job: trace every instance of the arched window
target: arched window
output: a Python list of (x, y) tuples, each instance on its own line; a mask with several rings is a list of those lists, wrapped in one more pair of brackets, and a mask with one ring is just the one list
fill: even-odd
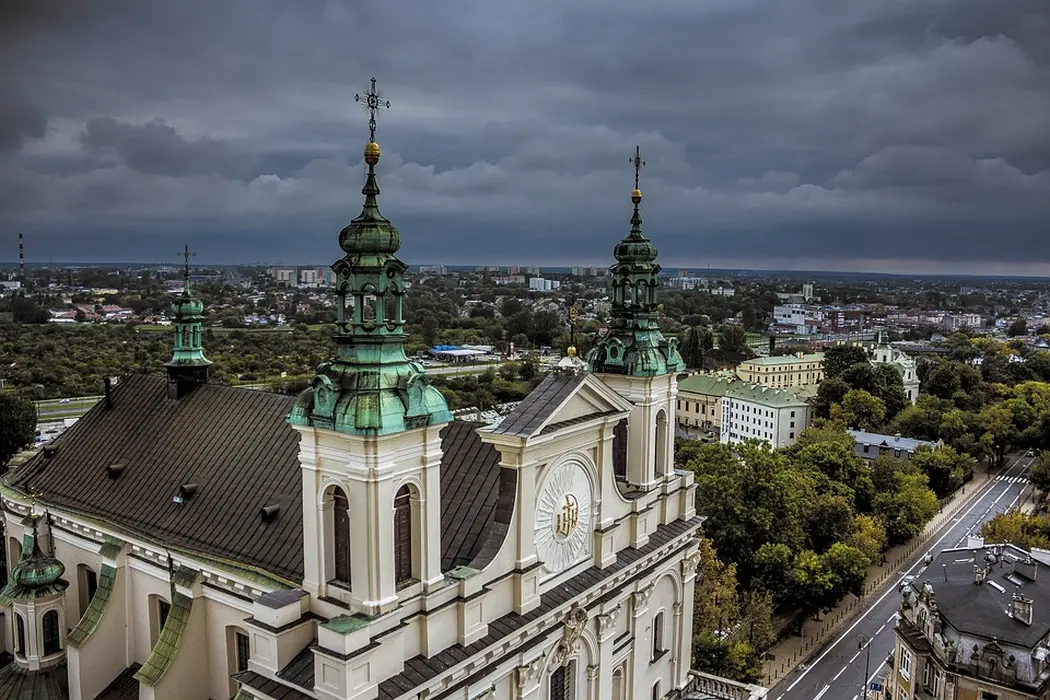
[(652, 659), (655, 660), (660, 657), (665, 650), (664, 641), (664, 613), (660, 612), (654, 618), (652, 633)]
[(15, 653), (23, 657), (26, 657), (26, 631), (25, 620), (21, 614), (16, 613), (16, 644)]
[(80, 615), (83, 616), (89, 605), (97, 590), (97, 576), (94, 570), (84, 564), (77, 565), (78, 593), (80, 608)]
[(340, 488), (335, 486), (332, 491), (332, 539), (334, 547), (333, 572), (335, 580), (349, 585), (351, 583), (350, 528), (347, 494)]
[(414, 580), (413, 563), (412, 488), (406, 485), (400, 488), (395, 496), (394, 533), (395, 583), (399, 586)]
[(572, 661), (555, 669), (551, 674), (549, 680), (548, 696), (549, 700), (574, 700), (574, 695), (575, 661)]
[(55, 654), (61, 651), (61, 646), (59, 622), (59, 615), (57, 610), (51, 610), (44, 614), (42, 619), (43, 651), (44, 656)]
[(666, 413), (661, 409), (657, 414), (655, 436), (656, 443), (655, 450), (655, 471), (657, 475), (664, 475), (670, 472), (669, 466), (667, 462), (667, 422)]
[(614, 428), (613, 435), (613, 454), (612, 456), (614, 477), (618, 479), (627, 479), (627, 473), (628, 422), (627, 419), (621, 419)]
[(625, 700), (626, 695), (624, 685), (624, 672), (622, 667), (618, 667), (613, 671), (612, 678), (612, 700)]

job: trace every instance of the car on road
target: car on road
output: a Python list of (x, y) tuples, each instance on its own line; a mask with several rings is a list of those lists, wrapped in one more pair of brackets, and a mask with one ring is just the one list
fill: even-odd
[(898, 586), (898, 591), (903, 591), (916, 579), (916, 575), (907, 575), (903, 577)]
[(1033, 449), (1028, 449), (1025, 455), (1025, 456), (1030, 457), (1034, 457), (1035, 453)]

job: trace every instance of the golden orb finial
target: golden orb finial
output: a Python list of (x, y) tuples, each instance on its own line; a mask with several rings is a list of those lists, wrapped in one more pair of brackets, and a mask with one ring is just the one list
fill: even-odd
[(642, 198), (642, 193), (640, 189), (636, 188), (632, 191), (631, 197), (633, 204), (639, 204)]
[(374, 141), (369, 141), (364, 148), (364, 159), (368, 165), (374, 165), (380, 160), (381, 150), (378, 144)]
[(577, 355), (577, 351), (575, 347), (570, 345), (567, 349), (567, 355), (570, 357), (575, 358)]

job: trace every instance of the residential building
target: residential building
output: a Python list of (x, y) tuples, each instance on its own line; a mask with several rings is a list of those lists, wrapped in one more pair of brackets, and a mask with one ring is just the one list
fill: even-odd
[(811, 424), (813, 411), (809, 401), (816, 387), (792, 388), (779, 388), (742, 383), (729, 386), (722, 401), (722, 418), (720, 443), (739, 443), (752, 439), (764, 440), (774, 448), (784, 447), (793, 444), (801, 431)]
[(560, 281), (547, 279), (538, 277), (533, 277), (528, 280), (529, 289), (533, 291), (541, 291), (543, 292), (556, 290), (560, 288)]
[(807, 386), (819, 384), (823, 380), (824, 372), (823, 368), (824, 354), (819, 352), (806, 354), (800, 352), (793, 355), (762, 357), (755, 358), (741, 362), (736, 370), (738, 377), (743, 381), (763, 386), (782, 388)]
[(967, 329), (981, 329), (984, 325), (984, 321), (980, 314), (953, 314), (951, 315), (944, 315), (942, 323), (943, 326), (948, 332)]
[(920, 384), (915, 360), (904, 352), (887, 343), (881, 342), (881, 333), (880, 338), (873, 349), (871, 363), (876, 364), (884, 364), (892, 366), (900, 373), (909, 402), (914, 404), (917, 400), (919, 392)]
[(972, 548), (945, 549), (928, 564), (926, 578), (912, 580), (902, 591), (891, 669), (884, 687), (886, 700), (1044, 700), (1050, 696), (1050, 614), (1050, 567), (1033, 557), (1031, 553), (1012, 545), (987, 546), (977, 537)]
[(820, 330), (820, 326), (823, 316), (818, 308), (801, 304), (784, 304), (774, 306), (773, 313), (775, 329), (796, 334), (809, 334), (816, 333)]
[(889, 435), (849, 429), (849, 434), (854, 438), (854, 450), (857, 455), (868, 460), (873, 460), (884, 453), (898, 459), (910, 460), (920, 446), (926, 446), (932, 449), (938, 449), (944, 445), (942, 441), (933, 442), (904, 437), (899, 434)]
[(678, 382), (678, 395), (676, 407), (676, 421), (680, 432), (690, 437), (701, 437), (703, 433), (713, 433), (716, 438), (720, 434), (722, 422), (722, 400), (729, 388), (741, 381), (730, 373), (718, 373), (714, 374), (694, 374)]
[(340, 233), (334, 354), (298, 397), (211, 384), (202, 328), (205, 313), (184, 272), (183, 291), (173, 302), (174, 349), (163, 376), (136, 374), (106, 390), (106, 398), (37, 456), (2, 476), (3, 549), (14, 566), (0, 596), (1, 646), (14, 660), (0, 672), (0, 689), (18, 688), (19, 697), (179, 700), (341, 700), (441, 698), (658, 698), (694, 690), (723, 698), (762, 698), (765, 692), (689, 671), (700, 528), (693, 473), (674, 469), (672, 425), (681, 361), (675, 341), (660, 334), (656, 246), (642, 234), (637, 188), (630, 232), (615, 248), (612, 320), (582, 362), (571, 350), (534, 391), (494, 427), (456, 421), (421, 365), (406, 359), (404, 305), (406, 265), (396, 256), (402, 236), (379, 211), (376, 169), (380, 147), (370, 139), (363, 152), (367, 170), (362, 211)]
[(417, 272), (421, 275), (446, 275), (448, 271), (447, 267), (443, 265), (420, 265)]

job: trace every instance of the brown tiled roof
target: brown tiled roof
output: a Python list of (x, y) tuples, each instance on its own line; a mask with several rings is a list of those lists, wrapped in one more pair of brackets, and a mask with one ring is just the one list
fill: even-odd
[(441, 469), (442, 502), (441, 507), (442, 571), (448, 571), (459, 565), (469, 564), (480, 551), (490, 530), (498, 498), (500, 477), (500, 454), (492, 445), (482, 442), (476, 430), (480, 424), (454, 421), (442, 431), (443, 455)]
[[(79, 511), (174, 546), (253, 566), (292, 581), (300, 580), (303, 564), (300, 467), (298, 460), (298, 434), (284, 422), (295, 397), (210, 384), (200, 386), (180, 400), (168, 398), (166, 378), (134, 374), (114, 387), (112, 408), (100, 402), (54, 443), (58, 449), (51, 458), (41, 453), (14, 474), (12, 485), (39, 493), (44, 501)], [(197, 489), (182, 506), (173, 501), (183, 484), (196, 483)], [(259, 509), (270, 504), (280, 504), (280, 512), (272, 522), (262, 522)], [(107, 467), (121, 463), (124, 469), (112, 479)]]
[[(109, 522), (166, 544), (257, 568), (297, 584), (303, 573), (301, 468), (298, 458), (298, 435), (285, 421), (296, 397), (217, 385), (203, 385), (178, 401), (168, 398), (165, 377), (133, 375), (114, 387), (112, 408), (101, 402), (56, 441), (52, 457), (43, 453), (4, 478), (14, 487), (36, 493), (45, 502)], [(472, 560), (487, 542), (499, 493), (499, 453), (479, 439), (475, 424), (453, 422), (442, 431), (442, 561), (445, 571)], [(195, 483), (198, 489), (180, 505), (173, 502), (183, 484)], [(280, 510), (273, 522), (262, 522), (260, 508), (279, 504)], [(109, 466), (124, 465), (116, 479), (110, 476)]]

